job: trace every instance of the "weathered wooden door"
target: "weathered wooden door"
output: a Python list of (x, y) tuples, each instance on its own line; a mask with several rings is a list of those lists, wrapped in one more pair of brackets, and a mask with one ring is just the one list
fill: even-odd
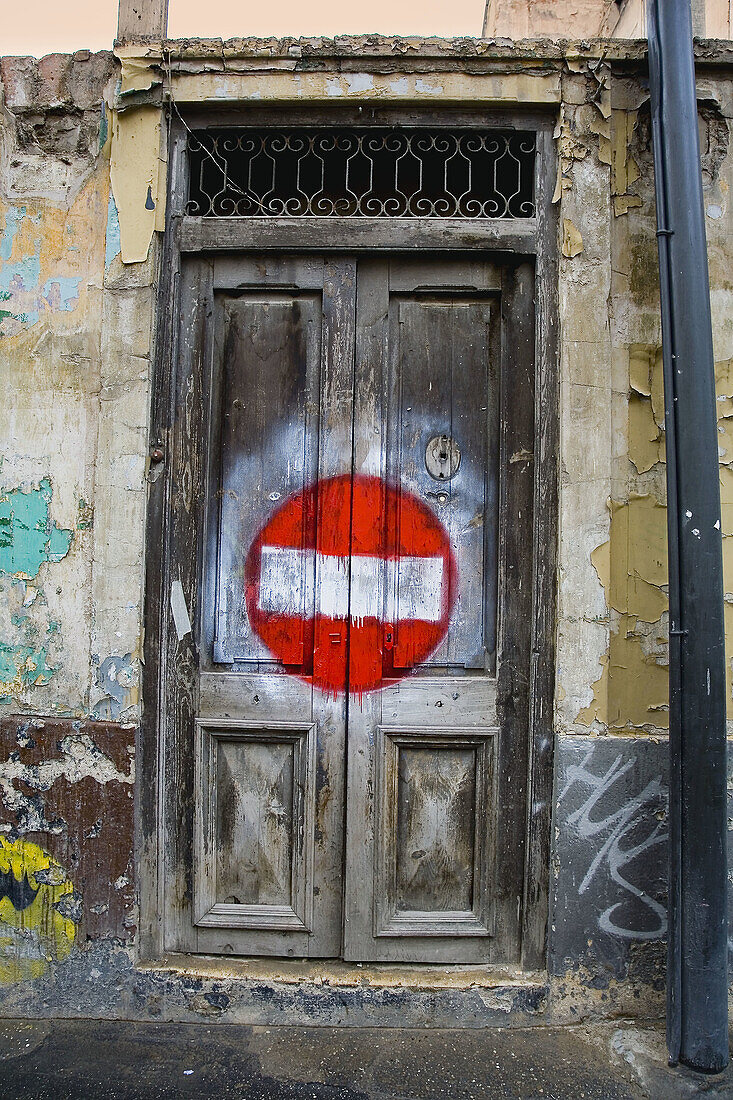
[[(220, 258), (191, 265), (183, 297), (173, 487), (173, 542), (182, 558), (170, 592), (180, 644), (192, 610), (194, 689), (174, 719), (173, 753), (191, 756), (186, 726), (194, 733), (193, 768), (181, 763), (176, 869), (169, 881), (168, 946), (179, 950), (449, 963), (517, 960), (519, 953), (525, 834), (532, 509), (532, 279), (527, 265), (508, 270), (485, 261), (324, 258)], [(193, 857), (186, 860), (186, 833), (193, 838)], [(199, 437), (201, 462), (191, 461)], [(195, 506), (198, 485), (206, 504)]]
[[(361, 263), (358, 276), (354, 442), (354, 484), (367, 475), (399, 487), (397, 498), (382, 517), (386, 561), (377, 579), (385, 619), (378, 661), (382, 688), (349, 700), (347, 838), (344, 940), (346, 958), (443, 963), (516, 959), (519, 945), (525, 823), (526, 725), (522, 689), (511, 685), (528, 674), (519, 653), (526, 645), (520, 609), (528, 592), (531, 555), (531, 502), (525, 494), (532, 434), (518, 442), (527, 376), (509, 368), (501, 378), (501, 310), (502, 276), (496, 266), (467, 260), (411, 262), (385, 258)], [(451, 548), (447, 556), (411, 506), (416, 499), (426, 505)], [(512, 334), (519, 366), (533, 322), (530, 310)], [(420, 650), (421, 636), (440, 619), (444, 625), (426, 656)], [(351, 561), (353, 571), (360, 549), (355, 505)]]

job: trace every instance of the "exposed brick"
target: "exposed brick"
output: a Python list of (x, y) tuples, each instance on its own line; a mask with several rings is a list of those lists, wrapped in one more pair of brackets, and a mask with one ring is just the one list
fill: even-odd
[(0, 77), (2, 81), (6, 107), (15, 112), (38, 111), (67, 106), (85, 111), (100, 104), (104, 94), (104, 89), (115, 70), (114, 55), (109, 51), (92, 52), (82, 49), (73, 55), (61, 54), (50, 54), (39, 60), (32, 57), (0, 57)]
[(65, 85), (67, 70), (71, 60), (69, 55), (54, 53), (41, 58), (38, 63), (39, 83), (39, 104), (53, 106), (65, 102)]
[(3, 86), (5, 106), (11, 110), (32, 107), (37, 101), (39, 86), (39, 78), (36, 58), (28, 57), (1, 57), (0, 62), (0, 76)]
[[(14, 809), (0, 803), (0, 821), (11, 828), (10, 838), (20, 835), (34, 842), (59, 861), (83, 900), (81, 936), (87, 938), (111, 937), (129, 940), (134, 933), (134, 785), (110, 776), (110, 764), (120, 775), (131, 778), (134, 755), (135, 728), (124, 724), (51, 718), (36, 719), (10, 716), (0, 719), (0, 770), (9, 760), (21, 764), (26, 776), (13, 778), (13, 788), (23, 799)], [(59, 776), (49, 785), (35, 769), (40, 765), (65, 759), (61, 747), (65, 737), (77, 738), (81, 736), (91, 742), (99, 760), (99, 776), (73, 777), (73, 770)], [(46, 826), (40, 830), (37, 826), (39, 816)]]

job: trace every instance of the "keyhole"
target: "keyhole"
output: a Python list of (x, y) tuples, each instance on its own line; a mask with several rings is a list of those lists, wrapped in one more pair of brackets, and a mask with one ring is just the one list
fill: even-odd
[(450, 480), (458, 471), (461, 459), (460, 449), (455, 440), (446, 434), (431, 438), (427, 445), (425, 455), (425, 462), (428, 473), (436, 480)]

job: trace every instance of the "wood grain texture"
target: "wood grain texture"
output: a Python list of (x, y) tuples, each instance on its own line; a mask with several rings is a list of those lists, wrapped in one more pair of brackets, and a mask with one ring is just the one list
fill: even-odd
[[(215, 494), (218, 505), (216, 603), (214, 626), (214, 658), (218, 663), (271, 660), (250, 623), (245, 608), (245, 559), (251, 540), (285, 499), (303, 489), (315, 479), (315, 447), (318, 425), (321, 322), (321, 298), (274, 291), (220, 300), (218, 304), (223, 374), (219, 476)], [(305, 662), (302, 628), (298, 637), (290, 634), (287, 664), (301, 667)], [(291, 594), (303, 617), (311, 616), (314, 608), (305, 606), (307, 579), (302, 571), (298, 591)], [(306, 545), (306, 531), (301, 531), (301, 544)]]
[(163, 952), (165, 817), (164, 803), (166, 730), (167, 641), (171, 558), (169, 541), (171, 466), (169, 461), (173, 416), (173, 380), (179, 335), (180, 255), (177, 232), (177, 217), (181, 211), (186, 137), (182, 127), (169, 135), (169, 192), (166, 207), (166, 230), (160, 251), (156, 303), (158, 317), (151, 388), (150, 447), (159, 447), (164, 461), (151, 466), (149, 477), (146, 527), (145, 608), (144, 659), (142, 663), (142, 712), (137, 773), (138, 839), (138, 869), (140, 884), (140, 957), (154, 959)]
[[(448, 530), (458, 562), (459, 585), (465, 570), (467, 596), (431, 666), (350, 706), (349, 719), (345, 952), (347, 958), (396, 961), (471, 962), (516, 958), (518, 951), (518, 913), (523, 868), (521, 838), (515, 858), (496, 864), (493, 843), (498, 803), (513, 835), (522, 832), (525, 812), (521, 789), (496, 803), (492, 749), (491, 795), (473, 779), (473, 796), (455, 775), (452, 795), (450, 775), (465, 751), (476, 754), (461, 738), (468, 724), (496, 727), (496, 681), (485, 673), (496, 638), (486, 638), (486, 611), (495, 597), (496, 576), (486, 576), (487, 544), (497, 540), (499, 363), (494, 359), (500, 318), (495, 289), (496, 268), (471, 261), (447, 260), (443, 273), (435, 260), (368, 260), (359, 265), (354, 440), (355, 472), (378, 473), (428, 501)], [(448, 485), (435, 483), (425, 468), (425, 446), (436, 431), (456, 435), (466, 454), (466, 465)], [(414, 799), (425, 803), (420, 817), (400, 816), (399, 739), (440, 720), (445, 741), (405, 751), (402, 793), (412, 785)], [(411, 819), (417, 832), (441, 820), (446, 835), (434, 836), (423, 867), (412, 853), (424, 850), (411, 840)], [(487, 912), (494, 910), (496, 890), (501, 899), (499, 935), (489, 936)], [(501, 730), (503, 756), (511, 755), (520, 726)], [(439, 786), (432, 789), (428, 771), (419, 779), (417, 762), (430, 757)], [(481, 916), (465, 905), (465, 890), (478, 900)], [(530, 590), (527, 586), (513, 598), (526, 601)], [(416, 908), (399, 911), (409, 896)], [(452, 894), (453, 907), (436, 910)], [(456, 828), (457, 807), (462, 807), (463, 822)], [(395, 668), (410, 657), (397, 653)], [(484, 523), (492, 527), (485, 539)]]
[(535, 449), (533, 560), (532, 662), (530, 692), (530, 728), (527, 801), (527, 837), (523, 910), (522, 963), (528, 970), (547, 966), (547, 932), (549, 909), (549, 881), (553, 779), (555, 663), (555, 645), (557, 621), (558, 496), (559, 488), (559, 359), (558, 250), (556, 246), (559, 218), (559, 207), (551, 201), (556, 179), (556, 147), (548, 130), (538, 132), (538, 248), (535, 289), (536, 340)]
[(197, 720), (195, 875), (195, 921), (199, 927), (270, 932), (310, 932), (313, 916), (313, 863), (315, 730), (312, 724), (297, 730), (288, 725), (242, 723), (231, 720)]
[[(202, 751), (192, 794), (199, 808), (196, 889), (200, 895), (196, 935), (197, 949), (213, 953), (227, 949), (243, 954), (337, 955), (341, 936), (345, 700), (314, 692), (312, 687), (286, 674), (250, 631), (244, 604), (243, 562), (254, 537), (288, 495), (339, 470), (351, 438), (355, 275), (353, 262), (271, 256), (218, 259), (211, 267), (214, 308), (208, 329), (216, 335), (206, 402), (208, 449), (207, 490), (200, 505), (206, 531), (200, 552), (202, 583), (198, 621), (202, 665), (197, 674), (197, 716), (207, 727), (230, 720), (267, 730), (272, 722), (308, 721), (308, 749), (291, 746), (291, 778), (285, 780), (282, 732), (255, 746), (252, 733), (235, 735), (248, 746), (229, 749), (216, 763)], [(290, 841), (263, 807), (268, 798), (284, 808), (287, 798), (282, 784), (290, 783), (293, 804)], [(309, 674), (315, 654), (303, 654), (302, 637), (289, 638), (293, 658), (296, 645), (303, 675)], [(268, 765), (273, 773), (268, 795), (263, 794)], [(222, 601), (231, 620), (222, 630)], [(286, 900), (288, 874), (291, 880), (291, 901)], [(305, 618), (314, 609), (302, 607)]]
[[(374, 873), (374, 732), (382, 723), (392, 732), (434, 726), (484, 733), (501, 723), (493, 759), (494, 804), (510, 807), (497, 821), (495, 875), (486, 880), (494, 902), (493, 935), (463, 935), (454, 920), (452, 935), (441, 935), (430, 910), (415, 919), (411, 936), (379, 937), (395, 947), (378, 957), (456, 962), (456, 941), (478, 944), (475, 960), (517, 960), (533, 968), (544, 965), (551, 804), (557, 453), (557, 307), (554, 290), (556, 212), (549, 201), (555, 174), (551, 133), (540, 118), (537, 220), (472, 227), (423, 223), (340, 226), (268, 219), (266, 227), (217, 224), (212, 230), (183, 216), (183, 133), (172, 129), (172, 178), (153, 398), (153, 438), (166, 448), (166, 474), (151, 478), (148, 538), (144, 712), (140, 760), (147, 780), (140, 784), (143, 954), (157, 955), (165, 942), (182, 950), (339, 955), (341, 951), (341, 901), (343, 885), (344, 760), (348, 728), (350, 788), (347, 823), (354, 839), (348, 856), (345, 934), (349, 958), (366, 958), (362, 944), (374, 939), (369, 894)], [(490, 540), (484, 543), (484, 572), (500, 591), (495, 625), (484, 632), (498, 641), (494, 676), (423, 673), (349, 705), (348, 723), (345, 700), (315, 698), (309, 686), (266, 667), (213, 664), (212, 580), (203, 563), (217, 546), (211, 455), (217, 453), (223, 378), (215, 319), (217, 300), (307, 300), (307, 294), (322, 295), (317, 468), (321, 477), (341, 472), (348, 451), (358, 472), (384, 471), (388, 449), (388, 389), (383, 372), (389, 350), (390, 285), (395, 295), (413, 293), (419, 284), (423, 296), (453, 300), (476, 290), (501, 310), (489, 324), (491, 362), (500, 362), (501, 438), (494, 442), (500, 487), (494, 514), (502, 532), (492, 565)], [(315, 936), (274, 929), (192, 928), (192, 871), (194, 785), (193, 718), (315, 723), (314, 881), (324, 879)], [(169, 620), (170, 580), (180, 578), (194, 625), (194, 636), (178, 640)], [(421, 282), (413, 279), (411, 259), (386, 260), (394, 249), (420, 249)], [(366, 905), (368, 928), (353, 937), (352, 921)], [(329, 248), (360, 254), (358, 263), (328, 255)], [(511, 531), (504, 526), (518, 508), (522, 521)], [(459, 865), (466, 867), (467, 840), (464, 830)], [(403, 946), (412, 937), (417, 946), (413, 955)], [(273, 919), (279, 906), (262, 901)], [(183, 253), (193, 253), (179, 275)], [(465, 784), (456, 804), (466, 805)]]
[(181, 222), (180, 239), (183, 252), (199, 252), (205, 250), (307, 250), (320, 253), (325, 249), (346, 249), (351, 252), (401, 248), (434, 251), (450, 249), (495, 249), (523, 255), (533, 255), (536, 240), (534, 219), (514, 219), (480, 222), (443, 220), (438, 233), (428, 219), (410, 219), (403, 224), (388, 220), (367, 218), (334, 220), (306, 217), (294, 219), (263, 218), (241, 219), (231, 218), (209, 219), (187, 217)]

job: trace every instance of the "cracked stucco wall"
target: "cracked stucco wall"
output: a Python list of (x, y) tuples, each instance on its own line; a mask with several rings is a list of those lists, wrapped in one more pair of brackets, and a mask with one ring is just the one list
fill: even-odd
[[(618, 859), (639, 841), (659, 855), (664, 814), (658, 759), (667, 725), (667, 628), (664, 448), (656, 243), (647, 97), (631, 57), (555, 44), (516, 51), (487, 42), (423, 43), (369, 39), (321, 43), (179, 43), (167, 58), (158, 50), (105, 55), (0, 61), (0, 361), (7, 401), (0, 474), (0, 720), (4, 752), (0, 786), (0, 870), (28, 867), (58, 935), (47, 951), (61, 966), (70, 943), (108, 936), (114, 957), (97, 986), (96, 963), (71, 955), (79, 982), (93, 982), (105, 1011), (124, 1011), (136, 917), (132, 864), (134, 741), (139, 712), (146, 455), (156, 264), (155, 234), (163, 218), (160, 92), (167, 79), (179, 103), (428, 104), (539, 106), (557, 118), (561, 353), (561, 453), (556, 768), (558, 779), (553, 888), (563, 976), (602, 932), (610, 971), (622, 982), (631, 972), (619, 945), (632, 944), (640, 982), (646, 942), (660, 943), (664, 888), (656, 861), (640, 862), (637, 878)], [(701, 121), (719, 401), (727, 630), (733, 638), (733, 314), (730, 268), (731, 84), (723, 68), (701, 82)], [(619, 867), (630, 883), (640, 912), (619, 909)], [(599, 989), (599, 958), (590, 951), (583, 982)], [(153, 993), (134, 1009), (143, 1016), (157, 1012)], [(619, 818), (620, 804), (636, 807), (634, 818)], [(62, 1009), (47, 986), (48, 1010)], [(26, 988), (17, 1004), (38, 1004)]]
[(144, 163), (137, 144), (141, 128), (126, 123), (134, 138), (122, 141), (115, 99), (120, 69), (111, 53), (0, 59), (0, 375), (4, 383), (0, 459), (0, 987), (9, 988), (40, 980), (66, 959), (74, 966), (79, 947), (104, 939), (125, 953), (138, 925), (133, 850), (134, 822), (135, 739), (139, 713), (146, 466), (153, 318), (155, 247), (137, 245), (136, 263), (122, 263), (137, 211), (125, 191), (125, 172), (118, 171), (122, 215), (111, 182), (111, 162), (123, 155), (135, 172)]
[[(662, 733), (668, 726), (666, 522), (662, 374), (655, 216), (648, 94), (641, 82), (608, 65), (569, 64), (564, 79), (562, 116), (557, 130), (562, 170), (556, 194), (562, 205), (561, 317), (562, 333), (561, 473), (557, 726), (560, 733)], [(733, 586), (733, 557), (728, 542), (733, 531), (733, 437), (730, 433), (732, 283), (729, 272), (730, 227), (729, 190), (733, 169), (729, 155), (730, 81), (702, 79), (699, 85), (701, 147), (708, 236), (719, 415), (726, 591)], [(726, 596), (727, 634), (733, 639), (733, 595)], [(730, 656), (728, 660), (728, 714), (733, 719)]]
[[(123, 156), (132, 167), (145, 163), (137, 144), (142, 130), (150, 141), (148, 123), (120, 122), (114, 103), (120, 69), (110, 53), (1, 59), (0, 72), (0, 358), (5, 404), (0, 465), (0, 714), (21, 713), (134, 721), (138, 718), (144, 511), (155, 251), (138, 243), (133, 258), (144, 262), (123, 265), (121, 253), (131, 221), (124, 171), (116, 170), (125, 215), (121, 218), (110, 181), (111, 163)], [(160, 141), (158, 111), (152, 137)], [(118, 134), (125, 128), (134, 133), (123, 141)]]

